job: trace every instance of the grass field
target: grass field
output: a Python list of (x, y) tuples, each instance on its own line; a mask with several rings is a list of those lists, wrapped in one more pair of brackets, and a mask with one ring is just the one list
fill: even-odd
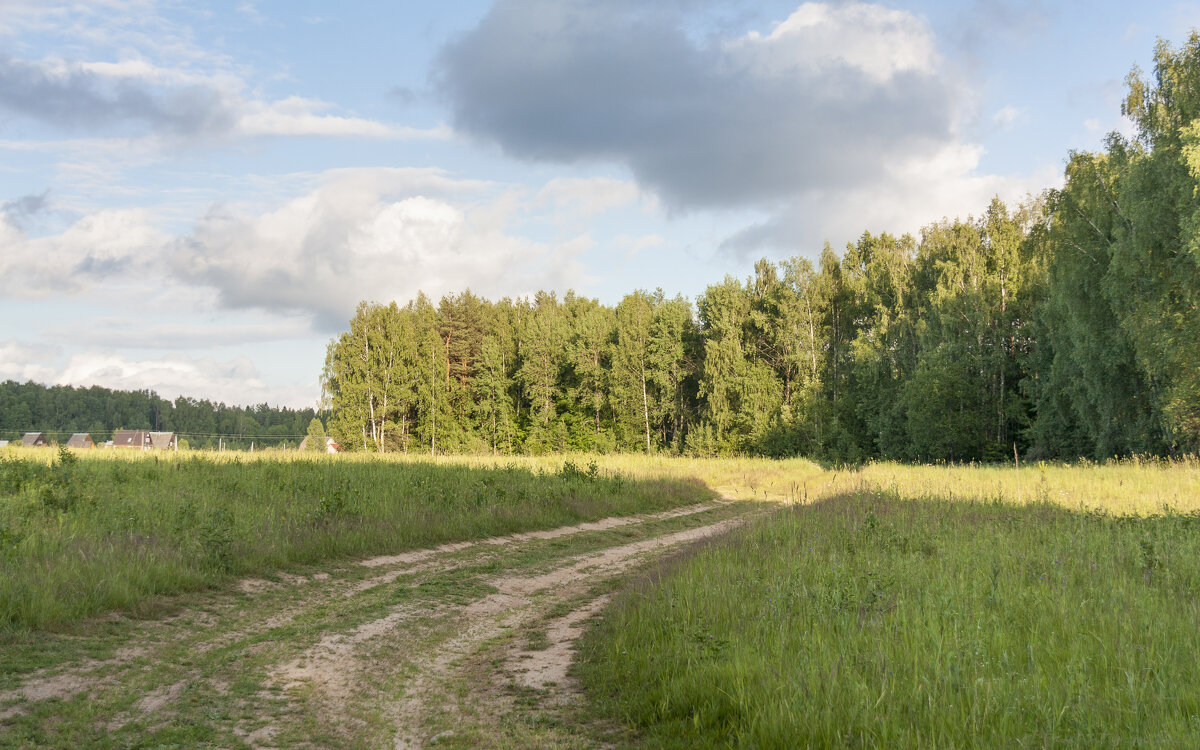
[(458, 463), (344, 456), (309, 458), (292, 454), (117, 454), (99, 451), (87, 454), (26, 449), (0, 453), (0, 630), (58, 627), (107, 610), (139, 611), (155, 606), (153, 597), (211, 586), (231, 577), (354, 555), (365, 555), (663, 509), (713, 496), (699, 481), (680, 478), (627, 478), (585, 463), (563, 461), (481, 467)]
[[(818, 747), (1200, 747), (1200, 514), (1172, 512), (1146, 517), (1069, 510), (1055, 505), (947, 500), (873, 488), (794, 506), (652, 571), (629, 588), (584, 640), (579, 671), (599, 715), (620, 721), (653, 746)], [(1076, 468), (1074, 492), (1083, 497), (1090, 479), (1113, 485), (1112, 470)], [(931, 472), (917, 470), (908, 476), (893, 466), (895, 483), (929, 481)], [(992, 477), (965, 475), (985, 488)], [(1109, 467), (1141, 476), (1141, 467)], [(956, 485), (934, 471), (931, 479)], [(1168, 476), (1181, 467), (1159, 466)]]
[[(886, 463), (827, 469), (803, 459), (685, 459), (663, 456), (436, 457), (213, 453), (139, 454), (12, 449), (0, 452), (0, 648), (26, 666), (67, 660), (96, 627), (46, 641), (49, 631), (70, 631), (87, 618), (113, 611), (146, 617), (180, 606), (182, 593), (228, 589), (235, 579), (435, 545), (672, 508), (720, 496), (763, 504), (727, 506), (729, 514), (771, 512), (739, 531), (676, 556), (629, 580), (585, 637), (577, 670), (590, 701), (587, 716), (624, 730), (633, 744), (749, 747), (1200, 746), (1200, 461), (1127, 460), (1098, 465), (914, 466)], [(49, 704), (21, 721), (31, 733), (57, 709)], [(582, 554), (590, 543), (583, 536), (566, 546), (545, 548)], [(481, 573), (521, 562), (519, 555), (504, 563), (485, 559)], [(346, 604), (337, 622), (367, 617)], [(84, 700), (79, 727), (90, 727)]]
[(0, 628), (53, 627), (110, 609), (136, 610), (156, 595), (205, 587), (228, 577), (351, 555), (359, 555), (670, 507), (721, 493), (732, 498), (807, 503), (849, 492), (886, 491), (898, 497), (1048, 502), (1128, 513), (1155, 513), (1167, 506), (1181, 513), (1200, 509), (1200, 462), (1127, 461), (1105, 465), (1033, 465), (1017, 470), (1011, 467), (869, 465), (851, 470), (826, 470), (804, 459), (684, 459), (666, 456), (439, 457), (375, 456), (306, 457), (296, 454), (194, 453), (135, 455), (99, 451), (78, 454), (12, 449), (0, 452)]
[[(502, 458), (484, 457), (443, 457), (435, 460), (441, 465), (465, 465), (474, 467), (521, 466), (534, 471), (553, 471), (566, 459), (581, 465), (595, 461), (604, 471), (641, 479), (700, 480), (715, 491), (740, 499), (777, 501), (784, 504), (807, 503), (852, 492), (885, 492), (906, 499), (938, 497), (950, 500), (1001, 501), (1014, 504), (1051, 503), (1073, 510), (1086, 509), (1122, 514), (1155, 515), (1169, 509), (1180, 514), (1200, 510), (1200, 459), (1194, 457), (1173, 460), (1133, 458), (1105, 463), (1042, 462), (1001, 465), (913, 465), (890, 462), (874, 462), (851, 468), (826, 468), (806, 459), (722, 458), (684, 458), (662, 455), (582, 455)], [(430, 461), (426, 456), (407, 460)]]

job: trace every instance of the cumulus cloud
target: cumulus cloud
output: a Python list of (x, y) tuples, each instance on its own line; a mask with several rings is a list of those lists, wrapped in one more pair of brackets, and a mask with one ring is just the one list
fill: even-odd
[(322, 328), (341, 328), (359, 300), (406, 301), (421, 291), (434, 296), (467, 288), (493, 296), (569, 286), (581, 276), (576, 257), (587, 246), (577, 238), (552, 246), (514, 236), (509, 230), (516, 202), (512, 190), (471, 182), (460, 184), (433, 170), (336, 170), (325, 182), (273, 211), (252, 215), (218, 206), (198, 221), (192, 232), (174, 243), (170, 256), (170, 271), (179, 282), (215, 288), (224, 307), (313, 312)]
[[(418, 168), (363, 168), (294, 176), (300, 187), (267, 208), (215, 204), (183, 234), (170, 234), (157, 227), (161, 217), (140, 209), (107, 209), (84, 215), (59, 232), (33, 236), (12, 217), (23, 211), (44, 210), (39, 195), (0, 204), (0, 294), (19, 299), (135, 288), (138, 294), (202, 295), (188, 303), (195, 309), (258, 309), (272, 314), (272, 328), (235, 331), (239, 340), (282, 336), (293, 331), (298, 319), (314, 319), (323, 331), (342, 327), (359, 300), (406, 301), (422, 291), (434, 297), (468, 288), (490, 296), (530, 294), (541, 288), (562, 289), (587, 281), (579, 256), (593, 246), (589, 236), (565, 232), (553, 242), (535, 242), (522, 234), (526, 223), (544, 221), (546, 212), (585, 215), (627, 203), (638, 191), (619, 182), (554, 181), (540, 190), (453, 177), (439, 170)], [(182, 331), (139, 324), (137, 337), (121, 329), (120, 321), (94, 320), (93, 332), (111, 346), (154, 348)]]
[(832, 191), (796, 204), (736, 233), (724, 240), (720, 249), (742, 257), (767, 249), (790, 254), (815, 255), (827, 239), (837, 247), (858, 237), (863, 231), (917, 234), (923, 226), (942, 219), (981, 214), (995, 195), (1013, 207), (1028, 196), (1061, 183), (1060, 166), (1049, 163), (1029, 174), (1012, 176), (980, 174), (976, 171), (983, 152), (979, 146), (949, 145), (932, 158), (912, 160), (891, 164), (879, 181), (845, 190)]
[(135, 358), (109, 350), (95, 349), (76, 353), (64, 358), (61, 348), (11, 340), (0, 342), (0, 380), (32, 381), (50, 385), (99, 386), (121, 390), (151, 390), (168, 399), (185, 396), (235, 404), (268, 403), (299, 408), (315, 406), (321, 390), (315, 375), (307, 382), (276, 385), (269, 384), (250, 360), (244, 356), (222, 361), (211, 357), (196, 357), (175, 353), (153, 358)]
[(12, 380), (20, 382), (32, 381), (39, 382), (53, 382), (57, 374), (56, 370), (47, 364), (62, 353), (58, 348), (42, 345), (36, 345), (14, 341), (0, 342), (0, 381)]
[(813, 190), (861, 185), (878, 177), (884, 165), (894, 160), (932, 155), (954, 136), (957, 87), (945, 74), (930, 31), (913, 14), (864, 3), (806, 3), (767, 32), (705, 37), (701, 42), (688, 32), (683, 4), (645, 6), (596, 0), (499, 0), (474, 30), (444, 47), (433, 78), (450, 105), (456, 130), (500, 145), (507, 153), (521, 159), (562, 162), (601, 160), (626, 164), (641, 185), (658, 193), (670, 208), (745, 206), (782, 201)]
[(54, 378), (55, 383), (78, 385), (97, 385), (120, 390), (149, 389), (170, 400), (182, 395), (234, 404), (268, 403), (296, 407), (311, 407), (315, 405), (320, 393), (316, 380), (304, 385), (272, 386), (267, 384), (252, 362), (246, 356), (223, 361), (207, 357), (196, 358), (184, 355), (172, 355), (151, 359), (133, 359), (120, 354), (105, 352), (86, 352), (71, 356), (65, 366)]
[(106, 279), (142, 276), (156, 264), (167, 237), (151, 225), (148, 212), (138, 209), (114, 209), (101, 211), (82, 217), (59, 234), (30, 237), (9, 211), (0, 212), (0, 292), (16, 297), (36, 297), (55, 292), (76, 292)]

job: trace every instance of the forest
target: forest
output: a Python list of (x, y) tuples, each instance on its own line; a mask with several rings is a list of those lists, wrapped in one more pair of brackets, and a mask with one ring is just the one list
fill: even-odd
[(28, 431), (46, 432), (51, 440), (64, 443), (72, 432), (87, 432), (101, 445), (116, 429), (146, 429), (178, 432), (185, 444), (193, 448), (215, 448), (220, 444), (233, 448), (248, 448), (253, 442), (257, 447), (298, 444), (316, 413), (311, 409), (293, 409), (262, 404), (255, 406), (233, 406), (185, 397), (167, 400), (150, 391), (120, 391), (99, 387), (46, 386), (31, 382), (21, 383), (10, 381), (0, 382), (0, 439), (14, 439)]
[(322, 382), (332, 410), (328, 428), (346, 448), (366, 451), (540, 453), (565, 450), (671, 452), (693, 455), (804, 455), (842, 463), (879, 458), (924, 461), (1000, 460), (1007, 457), (1100, 459), (1131, 454), (1178, 455), (1200, 447), (1200, 40), (1194, 33), (1180, 49), (1159, 43), (1152, 78), (1133, 70), (1122, 111), (1137, 128), (1132, 138), (1111, 133), (1102, 152), (1070, 152), (1062, 187), (1010, 207), (996, 198), (976, 217), (935, 222), (915, 236), (865, 232), (840, 255), (827, 245), (814, 263), (802, 254), (780, 262), (761, 260), (747, 280), (727, 277), (692, 300), (637, 289), (612, 306), (571, 293), (489, 301), (466, 291), (434, 302), (422, 295), (402, 305), (361, 302), (345, 333), (330, 342)]

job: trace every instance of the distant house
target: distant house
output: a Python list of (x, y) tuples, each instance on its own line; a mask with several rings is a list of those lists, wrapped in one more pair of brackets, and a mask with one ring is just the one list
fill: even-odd
[(89, 433), (74, 433), (67, 442), (67, 448), (84, 449), (90, 449), (96, 447), (92, 438)]
[(44, 447), (50, 445), (45, 433), (41, 432), (30, 432), (23, 435), (22, 440), (23, 447)]
[(10, 441), (6, 440), (0, 440), (0, 448), (4, 448), (8, 446)]
[[(339, 444), (331, 437), (326, 436), (324, 439), (325, 441), (325, 453), (334, 454), (342, 452)], [(299, 451), (307, 451), (308, 436), (301, 440), (299, 447)]]
[(149, 446), (149, 432), (142, 430), (116, 430), (113, 435), (112, 444), (114, 448), (124, 448), (140, 450), (146, 450)]
[(160, 450), (178, 450), (178, 442), (176, 434), (172, 432), (150, 432), (150, 448)]
[(143, 450), (177, 450), (177, 436), (172, 432), (155, 432), (144, 430), (117, 430), (114, 434), (111, 443), (113, 447)]

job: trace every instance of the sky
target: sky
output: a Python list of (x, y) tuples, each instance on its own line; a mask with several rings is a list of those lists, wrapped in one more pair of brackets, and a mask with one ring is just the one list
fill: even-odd
[(1120, 112), (1125, 77), (1135, 65), (1150, 71), (1156, 40), (1179, 44), (1200, 21), (1200, 2), (919, 1), (886, 3), (689, 0), (466, 0), (450, 3), (289, 0), (210, 3), (163, 0), (0, 0), (0, 379), (152, 390), (238, 404), (317, 405), (325, 350), (363, 300), (405, 303), (421, 291), (435, 300), (467, 290), (492, 299), (567, 290), (611, 304), (637, 288), (695, 297), (727, 275), (746, 278), (758, 258), (816, 257), (827, 241), (839, 250), (865, 232), (917, 233), (933, 221), (982, 213), (994, 195), (1012, 204), (1057, 185), (1070, 150), (1099, 150), (1108, 132), (1131, 133)]

